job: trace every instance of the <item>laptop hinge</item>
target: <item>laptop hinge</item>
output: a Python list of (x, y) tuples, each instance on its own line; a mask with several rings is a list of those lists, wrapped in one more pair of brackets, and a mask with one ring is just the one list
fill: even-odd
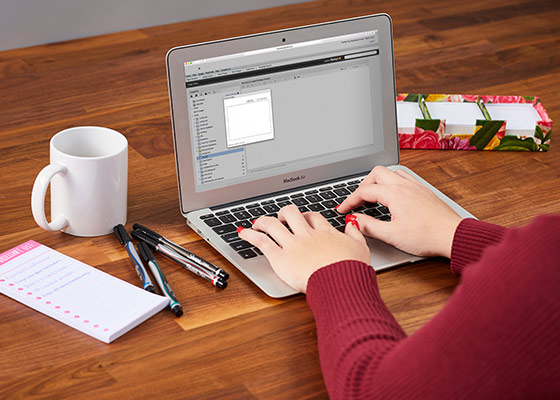
[(368, 174), (370, 170), (350, 175), (344, 177), (340, 177), (297, 187), (280, 191), (270, 193), (240, 200), (232, 202), (226, 203), (220, 205), (209, 207), (210, 210), (215, 211), (225, 208), (233, 207), (234, 206), (264, 199), (272, 197), (281, 196), (281, 195), (297, 191), (301, 191), (315, 187), (325, 185), (330, 183), (354, 178), (355, 177), (360, 177)]

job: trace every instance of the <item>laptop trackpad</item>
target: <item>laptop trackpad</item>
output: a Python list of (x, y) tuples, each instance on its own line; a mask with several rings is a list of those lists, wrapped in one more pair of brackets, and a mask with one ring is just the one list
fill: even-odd
[(417, 261), (423, 259), (422, 257), (415, 256), (399, 250), (394, 247), (376, 239), (366, 238), (367, 243), (370, 250), (370, 263), (376, 271), (409, 262)]

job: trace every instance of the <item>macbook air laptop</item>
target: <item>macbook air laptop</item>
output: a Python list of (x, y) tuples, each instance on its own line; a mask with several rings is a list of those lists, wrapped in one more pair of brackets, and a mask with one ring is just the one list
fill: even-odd
[[(279, 208), (294, 203), (302, 211), (318, 211), (337, 229), (344, 230), (344, 218), (332, 209), (358, 187), (361, 180), (376, 164), (405, 170), (432, 190), (464, 218), (472, 215), (399, 163), (391, 19), (387, 14), (380, 14), (173, 48), (167, 53), (167, 70), (181, 212), (188, 225), (269, 296), (282, 298), (297, 292), (278, 278), (259, 249), (240, 239), (235, 231), (238, 226), (251, 227), (251, 221), (262, 215), (276, 216)], [(379, 241), (367, 239), (371, 250), (371, 264), (376, 271), (421, 259)], [(363, 206), (356, 210), (388, 222), (391, 217), (386, 207), (377, 203)]]

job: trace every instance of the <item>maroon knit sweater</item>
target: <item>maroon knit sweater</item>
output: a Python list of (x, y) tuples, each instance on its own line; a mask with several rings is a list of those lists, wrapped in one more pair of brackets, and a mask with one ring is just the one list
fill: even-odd
[(307, 288), (307, 300), (315, 316), (321, 365), (327, 389), (333, 399), (560, 399), (560, 216), (540, 217), (530, 225), (519, 229), (508, 229), (472, 219), (462, 220), (454, 236), (451, 258), (451, 271), (462, 274), (462, 279), (445, 307), (428, 323), (408, 338), (380, 297), (374, 270), (368, 265), (355, 261), (343, 261), (321, 268), (310, 277)]

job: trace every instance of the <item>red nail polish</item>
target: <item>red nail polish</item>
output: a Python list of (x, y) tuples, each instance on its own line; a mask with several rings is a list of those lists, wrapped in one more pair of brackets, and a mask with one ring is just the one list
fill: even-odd
[(336, 211), (340, 206), (340, 204), (339, 204), (333, 208), (335, 209)]
[(240, 226), (236, 228), (237, 232), (238, 233), (240, 233), (244, 228), (242, 226)]
[(357, 220), (353, 220), (349, 222), (354, 226), (359, 230), (360, 230), (360, 228)]
[(252, 222), (253, 226), (257, 220), (257, 218), (253, 220)]
[(354, 221), (356, 220), (356, 216), (352, 214), (348, 214), (348, 216), (347, 214), (345, 218), (345, 222), (347, 225), (350, 221)]

